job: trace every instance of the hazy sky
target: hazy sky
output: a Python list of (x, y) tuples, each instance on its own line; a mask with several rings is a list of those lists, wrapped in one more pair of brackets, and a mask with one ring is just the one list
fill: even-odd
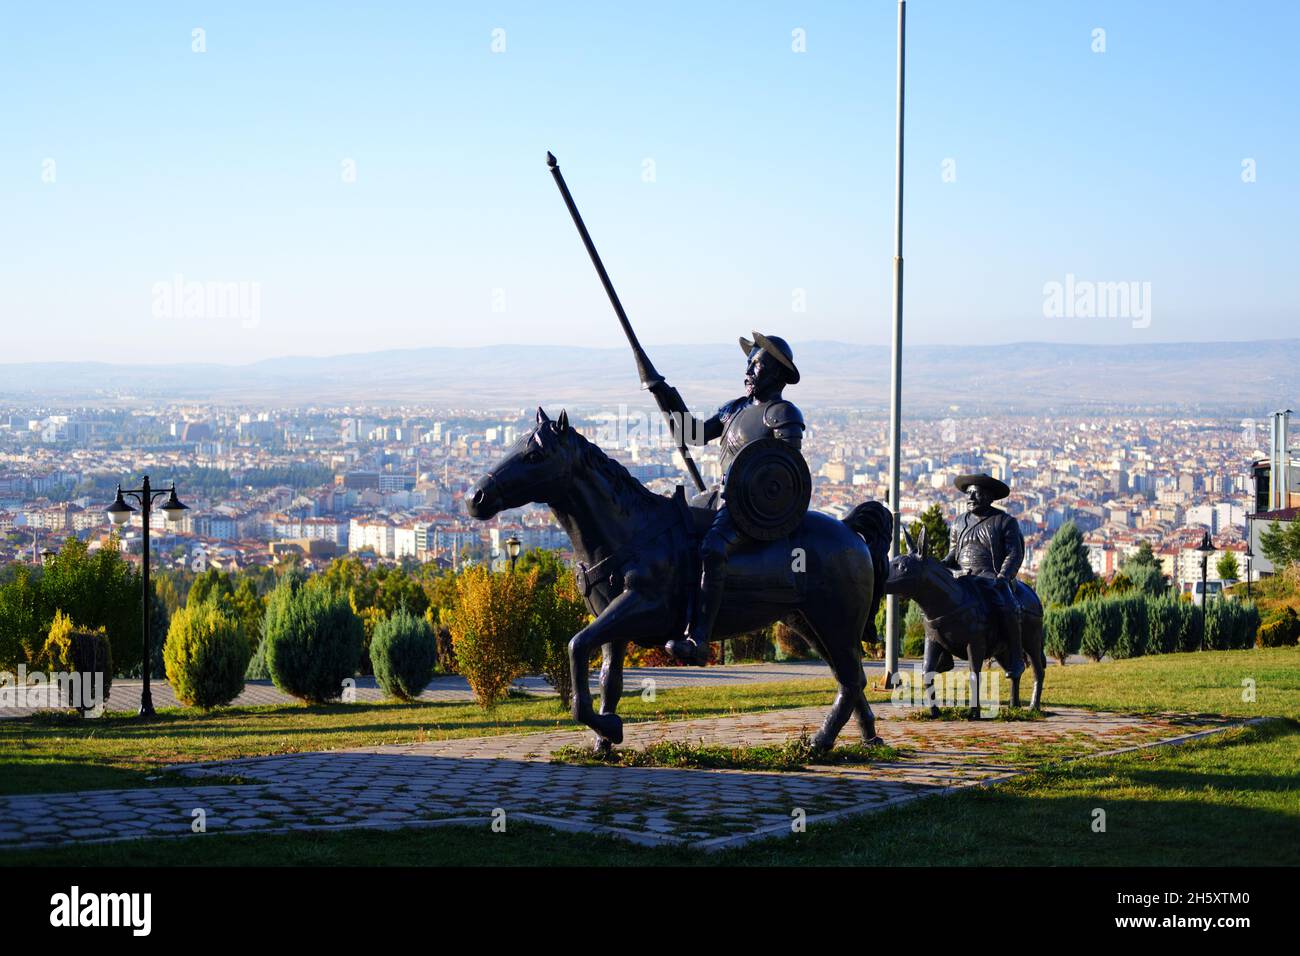
[[(620, 344), (618, 327), (543, 162), (553, 149), (644, 342), (724, 341), (756, 327), (798, 340), (889, 341), (896, 4), (891, 0), (803, 3), (138, 3), (51, 3), (9, 5), (0, 36), (0, 266), (3, 360), (228, 361), (416, 346), (535, 342)], [(1299, 328), (1295, 228), (1300, 219), (1300, 4), (1289, 2), (993, 2), (914, 0), (908, 4), (907, 343), (1037, 340), (1117, 343), (1290, 336)], [(1044, 316), (1046, 283), (1135, 281), (1147, 317)], [(205, 297), (219, 283), (244, 283), (242, 304)]]

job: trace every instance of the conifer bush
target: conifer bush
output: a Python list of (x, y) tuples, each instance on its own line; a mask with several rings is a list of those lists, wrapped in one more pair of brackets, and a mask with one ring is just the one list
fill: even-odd
[(1121, 619), (1114, 600), (1094, 599), (1081, 604), (1084, 620), (1080, 651), (1094, 661), (1099, 661), (1113, 649), (1118, 639), (1121, 623)]
[(1153, 654), (1172, 653), (1178, 649), (1183, 615), (1180, 611), (1180, 599), (1172, 596), (1164, 596), (1147, 600), (1147, 620), (1149, 632), (1146, 651)]
[(248, 643), (236, 618), (225, 612), (214, 599), (180, 608), (172, 618), (163, 651), (163, 658), (167, 678), (178, 698), (185, 704), (206, 710), (228, 704), (243, 691), (244, 675), (250, 656)]
[(1121, 659), (1141, 656), (1147, 653), (1149, 637), (1149, 624), (1147, 611), (1148, 599), (1139, 594), (1127, 594), (1113, 600), (1116, 615), (1119, 617), (1116, 639), (1111, 649), (1112, 658)]
[(1045, 610), (1043, 620), (1044, 646), (1046, 653), (1063, 665), (1069, 656), (1080, 652), (1084, 620), (1083, 610), (1077, 606), (1068, 607), (1050, 607)]
[(370, 657), (374, 676), (379, 684), (389, 696), (408, 701), (418, 697), (433, 676), (436, 656), (434, 632), (424, 617), (414, 615), (402, 607), (375, 625), (370, 646)]
[(264, 624), (265, 655), (268, 670), (276, 687), (297, 698), (314, 703), (336, 700), (342, 695), (344, 681), (354, 677), (362, 654), (364, 635), (361, 621), (353, 611), (346, 595), (315, 585), (305, 585), (296, 589), (289, 587), (289, 595), (281, 595), (279, 586), (271, 595)]

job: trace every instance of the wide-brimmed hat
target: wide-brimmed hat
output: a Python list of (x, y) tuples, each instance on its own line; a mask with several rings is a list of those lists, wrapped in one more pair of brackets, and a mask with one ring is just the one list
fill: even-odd
[(800, 379), (800, 374), (794, 363), (792, 350), (786, 341), (778, 336), (766, 336), (755, 331), (752, 340), (741, 336), (739, 342), (742, 349), (747, 356), (757, 347), (774, 357), (784, 369), (784, 376), (787, 384), (797, 384)]
[(1000, 500), (1010, 495), (1010, 489), (1005, 483), (986, 474), (980, 473), (978, 474), (966, 474), (957, 476), (954, 483), (957, 488), (964, 493), (973, 485), (981, 486), (989, 490), (992, 500)]

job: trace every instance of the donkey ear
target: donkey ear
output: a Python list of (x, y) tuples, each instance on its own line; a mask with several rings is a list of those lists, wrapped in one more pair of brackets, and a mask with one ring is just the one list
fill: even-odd
[(915, 554), (917, 550), (916, 542), (906, 527), (902, 527), (902, 531), (909, 554)]
[(927, 529), (925, 525), (922, 525), (917, 536), (916, 543), (916, 553), (920, 556), (926, 555), (926, 547)]
[(545, 424), (549, 419), (542, 407), (538, 406), (536, 414), (536, 423), (539, 425)]
[(557, 423), (557, 431), (561, 433), (565, 432), (569, 427), (569, 420), (567, 414), (567, 409), (563, 409), (560, 414)]

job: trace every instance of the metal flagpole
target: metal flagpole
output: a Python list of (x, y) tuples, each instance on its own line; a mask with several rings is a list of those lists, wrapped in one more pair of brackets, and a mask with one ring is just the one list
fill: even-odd
[[(905, 27), (905, 0), (898, 0), (897, 68), (895, 248), (893, 260), (893, 313), (890, 422), (889, 507), (895, 519), (890, 549), (891, 558), (897, 555), (900, 532), (900, 427), (903, 271), (903, 181), (904, 125)], [(899, 644), (898, 625), (898, 598), (891, 593), (886, 599), (885, 656), (886, 686), (893, 687), (898, 671)]]

